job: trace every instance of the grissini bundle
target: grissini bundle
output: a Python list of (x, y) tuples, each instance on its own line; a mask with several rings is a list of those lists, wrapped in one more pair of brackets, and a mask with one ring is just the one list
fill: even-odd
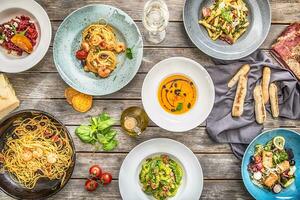
[(262, 83), (262, 87), (263, 101), (265, 105), (268, 102), (269, 98), (269, 86), (271, 74), (271, 69), (268, 67), (264, 67), (263, 70), (262, 82), (261, 85)]
[(247, 91), (247, 77), (243, 76), (240, 76), (238, 83), (238, 84), (234, 101), (232, 108), (232, 116), (234, 117), (238, 117), (242, 115), (243, 113), (244, 107), (244, 103)]
[(247, 76), (245, 75), (249, 72), (250, 68), (250, 65), (248, 64), (246, 64), (242, 66), (236, 74), (232, 77), (228, 83), (228, 87), (230, 88), (234, 86), (238, 81), (241, 76)]
[(273, 117), (276, 118), (279, 116), (279, 111), (278, 94), (278, 89), (275, 83), (271, 83), (269, 88), (270, 102), (272, 114)]
[(263, 103), (262, 89), (261, 85), (257, 85), (254, 89), (253, 94), (255, 102), (255, 114), (257, 123), (261, 124), (265, 122), (266, 118), (266, 112), (264, 102)]

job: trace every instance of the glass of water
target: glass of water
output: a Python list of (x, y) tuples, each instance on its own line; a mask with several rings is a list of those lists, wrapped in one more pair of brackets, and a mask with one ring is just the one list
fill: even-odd
[(169, 13), (168, 8), (166, 4), (163, 0), (151, 0), (147, 1), (144, 7), (143, 18), (143, 24), (147, 32), (145, 36), (147, 40), (155, 44), (157, 44), (163, 41), (165, 37), (166, 33), (166, 28), (168, 24), (169, 18)]

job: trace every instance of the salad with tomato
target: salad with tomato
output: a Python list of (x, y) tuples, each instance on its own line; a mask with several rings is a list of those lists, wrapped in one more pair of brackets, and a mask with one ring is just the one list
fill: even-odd
[(8, 54), (16, 55), (18, 56), (22, 56), (24, 52), (25, 53), (30, 54), (34, 51), (33, 50), (37, 43), (38, 33), (35, 23), (30, 18), (30, 17), (22, 15), (23, 16), (18, 16), (14, 18), (7, 22), (0, 24), (0, 46), (1, 46), (6, 49)]
[(287, 188), (292, 185), (295, 180), (295, 175), (296, 169), (293, 151), (292, 149), (285, 147), (285, 138), (281, 136), (276, 136), (265, 144), (257, 144), (255, 147), (254, 153), (251, 157), (248, 165), (248, 169), (251, 180), (254, 184), (262, 188), (267, 188), (265, 189), (271, 190), (275, 193), (279, 193), (285, 188)]

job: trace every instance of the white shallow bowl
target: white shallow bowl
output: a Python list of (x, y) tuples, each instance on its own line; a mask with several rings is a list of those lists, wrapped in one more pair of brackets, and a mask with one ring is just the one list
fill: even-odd
[(170, 139), (162, 138), (158, 138), (149, 140), (140, 144), (130, 151), (131, 152), (127, 155), (122, 164), (119, 175), (119, 189), (123, 200), (145, 200), (154, 199), (153, 197), (148, 195), (143, 192), (139, 180), (139, 175), (143, 161), (150, 157), (163, 154), (167, 154), (173, 159), (180, 164), (183, 169), (184, 175), (180, 187), (177, 192), (175, 196), (168, 199), (173, 200), (199, 200), (202, 192), (203, 186), (203, 174), (201, 166), (197, 158), (190, 149), (181, 143)]
[(48, 16), (46, 12), (38, 3), (33, 0), (1, 0), (0, 5), (0, 24), (4, 23), (17, 16), (24, 15), (28, 16), (34, 21), (39, 35), (37, 41), (37, 43), (32, 53), (28, 55), (23, 54), (23, 56), (16, 56), (10, 55), (5, 52), (8, 51), (0, 46), (0, 58), (1, 62), (0, 67), (0, 71), (10, 73), (16, 73), (24, 71), (29, 69), (36, 65), (45, 55), (50, 45), (52, 32), (51, 24)]
[[(190, 59), (182, 57), (173, 57), (164, 60), (156, 64), (147, 75), (142, 86), (142, 102), (145, 110), (152, 121), (159, 126), (164, 129), (175, 132), (182, 132), (190, 130), (200, 125), (204, 121), (205, 121), (212, 109), (214, 102), (215, 94), (214, 85), (210, 76), (206, 70), (198, 63)], [(181, 74), (190, 78), (196, 86), (197, 90), (197, 99), (192, 109), (184, 114), (174, 115), (167, 112), (160, 106), (157, 95), (160, 83), (167, 77), (174, 74)]]

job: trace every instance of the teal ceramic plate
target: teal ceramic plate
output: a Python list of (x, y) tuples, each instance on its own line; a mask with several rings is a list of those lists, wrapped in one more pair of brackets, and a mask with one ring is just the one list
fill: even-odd
[[(137, 72), (141, 63), (143, 55), (143, 43), (141, 34), (138, 28), (132, 19), (126, 13), (119, 9), (111, 6), (99, 4), (85, 6), (79, 9), (70, 14), (62, 23), (58, 29), (54, 41), (54, 50), (53, 54), (56, 67), (63, 80), (70, 86), (83, 93), (93, 95), (103, 95), (110, 94), (119, 90), (128, 84), (133, 78)], [(75, 52), (80, 48), (81, 40), (81, 33), (84, 28), (93, 23), (104, 20), (115, 29), (118, 40), (125, 43), (127, 47), (132, 48), (133, 54), (133, 59), (131, 60), (126, 57), (125, 53), (119, 54), (117, 67), (111, 75), (107, 78), (103, 79), (90, 72), (85, 72), (80, 61), (76, 59)]]
[[(242, 163), (241, 170), (243, 181), (245, 186), (249, 192), (255, 199), (262, 200), (299, 200), (300, 198), (300, 150), (299, 146), (300, 144), (300, 134), (292, 130), (281, 128), (277, 129), (266, 131), (257, 136), (249, 145), (244, 155)], [(254, 154), (255, 146), (258, 144), (264, 144), (276, 136), (282, 136), (286, 138), (285, 144), (285, 148), (289, 148), (293, 150), (294, 158), (296, 162), (296, 171), (295, 176), (296, 178), (294, 183), (287, 188), (283, 189), (279, 194), (276, 194), (271, 191), (261, 188), (253, 184), (251, 180), (248, 172), (247, 167), (250, 162), (250, 157)]]

